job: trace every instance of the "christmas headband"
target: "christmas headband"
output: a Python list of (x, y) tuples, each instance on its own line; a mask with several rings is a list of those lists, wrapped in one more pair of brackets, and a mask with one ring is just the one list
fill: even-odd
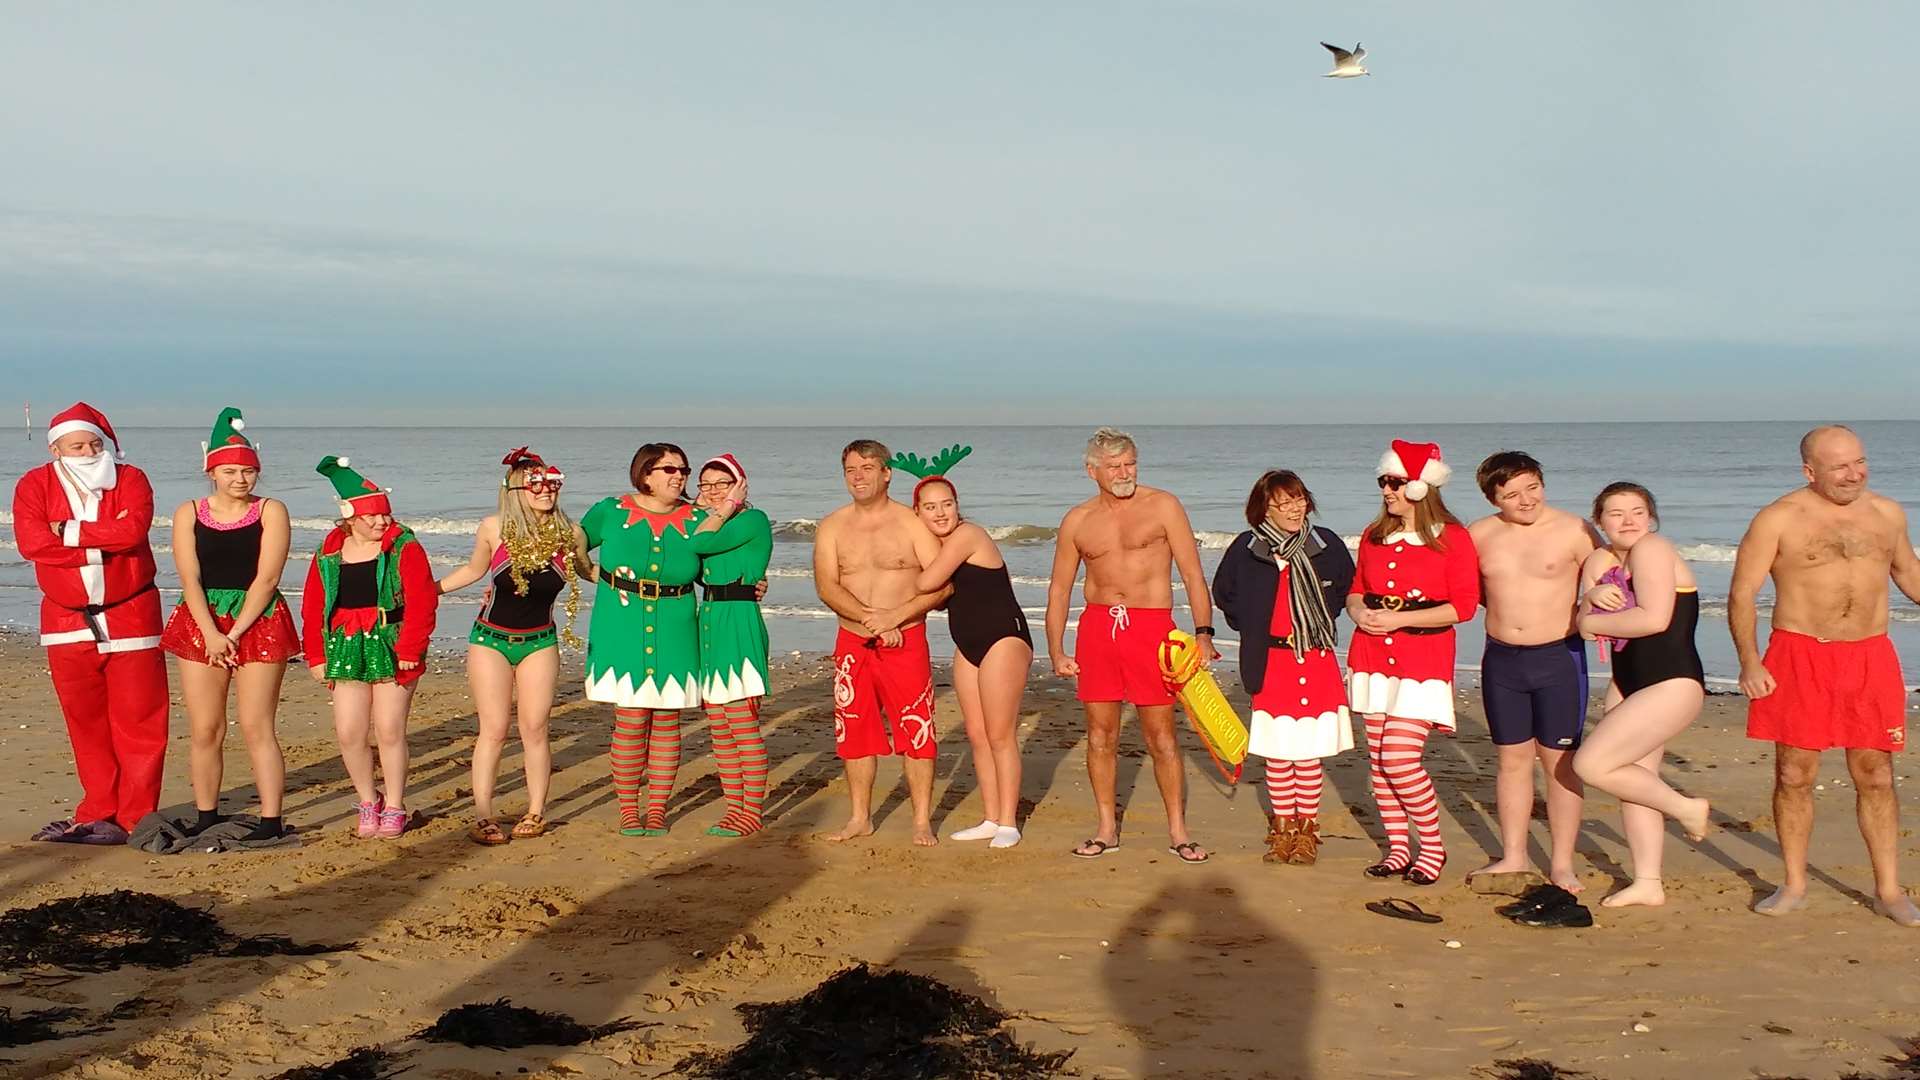
[(922, 486), (938, 478), (953, 488), (952, 482), (946, 478), (946, 473), (972, 453), (972, 447), (956, 444), (935, 454), (930, 460), (913, 453), (896, 453), (888, 462), (888, 467), (907, 472), (919, 478), (913, 492), (912, 501), (917, 504)]

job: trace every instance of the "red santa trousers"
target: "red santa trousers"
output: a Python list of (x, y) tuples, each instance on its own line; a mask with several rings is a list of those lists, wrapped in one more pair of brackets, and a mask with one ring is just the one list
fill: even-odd
[(168, 732), (169, 702), (165, 656), (157, 647), (102, 654), (92, 641), (47, 646), (47, 654), (54, 686), (67, 724), (83, 798), (73, 817), (77, 823), (110, 819), (128, 830), (159, 805)]

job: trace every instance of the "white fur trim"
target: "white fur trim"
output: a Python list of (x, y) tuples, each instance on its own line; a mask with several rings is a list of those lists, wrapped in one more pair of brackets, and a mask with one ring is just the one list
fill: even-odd
[(1399, 455), (1390, 446), (1380, 459), (1376, 476), (1388, 476), (1406, 479), (1408, 475)]
[(345, 456), (336, 456), (336, 462), (341, 467), (351, 467), (351, 459)]
[(585, 679), (588, 700), (613, 704), (617, 707), (678, 710), (699, 707), (701, 701), (697, 685), (691, 682), (683, 686), (671, 676), (662, 684), (649, 677), (635, 687), (630, 674), (621, 673), (616, 680), (613, 669), (603, 670), (597, 677), (590, 668)]
[(74, 419), (62, 422), (49, 428), (48, 433), (48, 443), (51, 445), (67, 434), (82, 431), (90, 432), (107, 445), (113, 442), (101, 428), (85, 420)]
[(741, 669), (729, 669), (724, 675), (718, 672), (709, 675), (702, 683), (700, 690), (703, 703), (714, 704), (724, 704), (765, 696), (767, 692), (766, 683), (761, 673), (750, 662)]
[(349, 502), (342, 501), (336, 504), (342, 519), (349, 519), (355, 516), (357, 512)]
[(1455, 728), (1453, 684), (1448, 680), (1434, 679), (1419, 681), (1381, 674), (1355, 671), (1349, 677), (1349, 698), (1351, 711), (1360, 714), (1381, 714), (1400, 718), (1424, 720), (1450, 730)]
[(77, 518), (68, 520), (63, 527), (62, 537), (64, 546), (71, 547), (81, 547), (79, 538), (82, 522)]
[(1407, 498), (1414, 502), (1418, 502), (1424, 500), (1430, 489), (1427, 482), (1420, 480), (1412, 480), (1404, 487)]
[(1351, 749), (1354, 742), (1349, 710), (1344, 705), (1336, 710), (1306, 717), (1276, 716), (1256, 709), (1251, 716), (1249, 753), (1272, 760), (1294, 761), (1317, 760)]
[[(158, 648), (162, 639), (158, 636), (112, 639), (98, 643), (98, 651), (102, 653), (116, 653)], [(40, 635), (40, 645), (47, 646), (81, 643), (96, 643), (92, 633), (88, 628), (79, 630), (44, 634)]]
[(1422, 470), (1420, 480), (1433, 487), (1445, 486), (1452, 474), (1451, 467), (1439, 458), (1429, 459)]
[(236, 418), (230, 422), (230, 427), (236, 432), (244, 431), (245, 427), (244, 422), (241, 418)]

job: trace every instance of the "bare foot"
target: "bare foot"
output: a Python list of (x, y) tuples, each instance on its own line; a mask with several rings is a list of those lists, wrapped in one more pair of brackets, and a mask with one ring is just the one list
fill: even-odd
[(1467, 874), (1467, 880), (1471, 881), (1474, 877), (1484, 874), (1523, 873), (1534, 872), (1535, 868), (1526, 857), (1503, 857)]
[(915, 822), (912, 841), (914, 845), (922, 847), (931, 847), (937, 845), (937, 838), (929, 822)]
[(1584, 886), (1572, 868), (1553, 869), (1549, 876), (1550, 882), (1571, 894), (1579, 894), (1584, 890)]
[(830, 834), (826, 834), (825, 838), (834, 842), (843, 842), (861, 837), (870, 836), (874, 833), (874, 827), (870, 818), (851, 819), (841, 830)]
[(1805, 907), (1808, 901), (1804, 891), (1791, 892), (1783, 885), (1775, 890), (1771, 895), (1757, 902), (1752, 910), (1757, 913), (1770, 916), (1784, 916)]
[(1604, 898), (1600, 902), (1602, 907), (1613, 908), (1636, 906), (1662, 906), (1665, 901), (1664, 888), (1659, 878), (1643, 878), (1636, 881)]
[(1896, 899), (1890, 902), (1883, 900), (1876, 900), (1874, 907), (1876, 913), (1893, 921), (1900, 926), (1910, 928), (1920, 928), (1920, 911), (1909, 897), (1903, 893)]
[(1704, 798), (1694, 798), (1689, 800), (1689, 811), (1677, 818), (1689, 840), (1698, 843), (1706, 839), (1711, 826), (1709, 801)]

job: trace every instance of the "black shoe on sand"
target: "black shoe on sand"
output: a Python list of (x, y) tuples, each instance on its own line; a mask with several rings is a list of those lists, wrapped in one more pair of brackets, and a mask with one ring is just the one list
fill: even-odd
[(1516, 920), (1558, 906), (1577, 903), (1575, 896), (1557, 885), (1543, 884), (1530, 889), (1515, 902), (1499, 906), (1495, 910), (1496, 914)]

